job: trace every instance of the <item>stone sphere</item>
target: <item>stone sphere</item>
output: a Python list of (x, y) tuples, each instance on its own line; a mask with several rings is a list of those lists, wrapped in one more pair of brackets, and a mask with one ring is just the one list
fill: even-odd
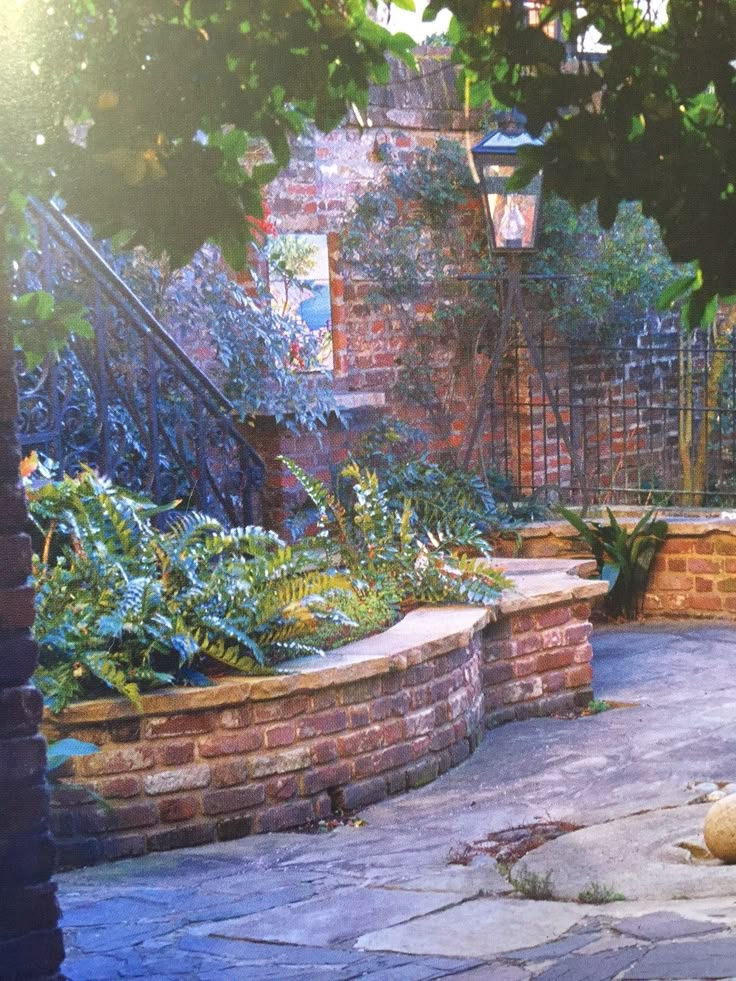
[(717, 858), (728, 864), (736, 864), (736, 795), (729, 795), (716, 802), (707, 813), (705, 820), (704, 832), (705, 842), (710, 852)]

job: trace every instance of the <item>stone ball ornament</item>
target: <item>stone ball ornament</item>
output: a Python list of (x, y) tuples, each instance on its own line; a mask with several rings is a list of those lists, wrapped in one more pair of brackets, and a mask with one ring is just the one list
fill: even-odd
[(706, 815), (704, 829), (705, 842), (708, 849), (715, 857), (728, 864), (736, 864), (736, 794), (731, 794), (716, 802)]

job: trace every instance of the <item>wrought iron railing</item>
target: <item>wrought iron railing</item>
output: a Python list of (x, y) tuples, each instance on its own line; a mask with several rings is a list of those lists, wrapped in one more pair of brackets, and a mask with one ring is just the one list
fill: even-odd
[(43, 289), (60, 298), (72, 298), (87, 305), (95, 338), (74, 340), (58, 361), (50, 360), (31, 372), (19, 358), (20, 406), (20, 438), (23, 448), (41, 451), (55, 460), (63, 472), (73, 473), (86, 463), (125, 486), (149, 496), (158, 503), (181, 498), (182, 506), (212, 513), (229, 524), (249, 524), (254, 520), (255, 496), (264, 479), (264, 463), (238, 429), (234, 408), (209, 377), (198, 368), (93, 246), (81, 230), (55, 207), (31, 200), (28, 217), (35, 228), (36, 248), (28, 253), (19, 274), (24, 290)]

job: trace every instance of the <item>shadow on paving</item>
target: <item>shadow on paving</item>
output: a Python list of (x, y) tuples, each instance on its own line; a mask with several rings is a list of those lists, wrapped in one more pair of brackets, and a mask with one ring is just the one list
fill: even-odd
[(638, 812), (689, 807), (697, 782), (736, 780), (736, 681), (733, 626), (671, 623), (603, 630), (593, 637), (596, 697), (636, 703), (633, 707), (574, 720), (535, 719), (491, 731), (472, 758), (427, 787), (367, 808), (364, 827), (343, 826), (322, 835), (285, 833), (143, 857), (58, 876), (69, 957), (63, 968), (71, 981), (105, 981), (109, 978), (276, 979), (346, 979), (363, 977), (396, 981), (449, 977), (481, 981), (731, 978), (736, 976), (736, 897), (658, 898), (593, 906), (572, 902), (535, 901), (518, 897), (487, 855), (480, 854), (468, 865), (447, 865), (449, 850), (468, 843), (481, 844), (490, 833), (540, 821), (566, 821), (589, 829)]

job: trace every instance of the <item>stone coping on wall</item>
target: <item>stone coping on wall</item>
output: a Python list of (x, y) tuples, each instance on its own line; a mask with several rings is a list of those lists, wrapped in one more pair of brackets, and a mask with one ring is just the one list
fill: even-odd
[(504, 559), (493, 560), (492, 566), (503, 572), (512, 583), (494, 607), (458, 606), (423, 607), (410, 612), (386, 631), (343, 646), (325, 655), (299, 658), (289, 662), (277, 674), (266, 676), (228, 676), (209, 687), (163, 689), (142, 696), (140, 710), (124, 698), (97, 699), (75, 703), (56, 715), (45, 709), (46, 726), (53, 729), (132, 719), (148, 716), (205, 709), (223, 709), (249, 701), (264, 701), (301, 693), (307, 693), (403, 670), (469, 644), (471, 638), (490, 623), (510, 615), (552, 605), (583, 600), (591, 601), (606, 592), (607, 584), (590, 578), (596, 571), (595, 561), (587, 559)]
[[(702, 536), (714, 533), (727, 534), (736, 537), (736, 519), (720, 517), (721, 512), (698, 511), (688, 516), (679, 511), (670, 515), (666, 508), (655, 509), (657, 518), (663, 518), (668, 523), (668, 536)], [(543, 522), (534, 522), (514, 530), (514, 534), (525, 540), (552, 536), (567, 539), (577, 539), (580, 534), (565, 520), (552, 520)], [(626, 528), (633, 528), (646, 509), (642, 507), (636, 508), (612, 508), (617, 521)], [(607, 516), (596, 511), (585, 516), (585, 520), (590, 522), (597, 521), (607, 523)]]

